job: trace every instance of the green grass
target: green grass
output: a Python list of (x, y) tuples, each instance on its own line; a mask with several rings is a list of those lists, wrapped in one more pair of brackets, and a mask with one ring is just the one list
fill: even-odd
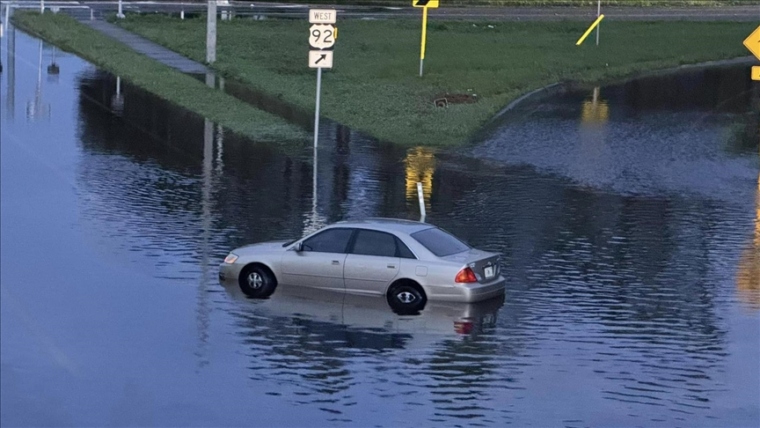
[(209, 88), (198, 80), (174, 70), (129, 49), (125, 45), (79, 23), (68, 16), (48, 13), (43, 15), (32, 12), (18, 12), (14, 17), (14, 23), (21, 28), (55, 44), (65, 50), (73, 52), (101, 67), (159, 96), (255, 140), (265, 142), (282, 143), (290, 146), (308, 141), (308, 134), (296, 127), (275, 116), (257, 109), (217, 90)]
[[(602, 21), (601, 45), (596, 47), (592, 36), (580, 47), (574, 45), (587, 24), (572, 22), (485, 23), (481, 22), (433, 22), (429, 26), (424, 78), (418, 78), (420, 23), (410, 20), (377, 21), (341, 20), (334, 54), (336, 67), (323, 75), (322, 110), (324, 115), (384, 140), (409, 145), (448, 145), (466, 142), (481, 125), (512, 100), (524, 93), (551, 83), (570, 79), (590, 82), (620, 78), (651, 70), (748, 55), (741, 41), (756, 27), (754, 23), (687, 22), (628, 22)], [(316, 72), (307, 67), (308, 23), (304, 21), (262, 21), (235, 20), (218, 22), (218, 60), (214, 66), (224, 74), (238, 79), (297, 106), (314, 110)], [(205, 19), (183, 20), (161, 16), (130, 16), (120, 24), (196, 60), (205, 59)], [(478, 94), (478, 103), (453, 105), (445, 109), (433, 107), (436, 94), (447, 93)]]

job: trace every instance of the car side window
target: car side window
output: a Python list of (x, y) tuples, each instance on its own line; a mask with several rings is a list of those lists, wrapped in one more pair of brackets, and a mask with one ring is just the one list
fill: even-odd
[(354, 254), (378, 256), (393, 257), (397, 257), (397, 252), (396, 237), (390, 234), (382, 232), (369, 230), (359, 230), (354, 243), (352, 253)]
[(320, 233), (303, 241), (302, 247), (303, 251), (330, 253), (345, 253), (347, 249), (348, 243), (354, 230), (343, 228), (333, 228)]
[(396, 242), (398, 250), (398, 256), (402, 258), (415, 259), (416, 259), (416, 257), (402, 241), (397, 238), (396, 237)]

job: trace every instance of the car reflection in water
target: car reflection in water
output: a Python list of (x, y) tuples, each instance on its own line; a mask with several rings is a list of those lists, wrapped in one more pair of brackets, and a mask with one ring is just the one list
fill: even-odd
[[(451, 335), (476, 335), (495, 327), (498, 312), (505, 302), (504, 294), (490, 299), (472, 303), (429, 301), (424, 310), (413, 315), (393, 313), (382, 296), (366, 296), (295, 286), (283, 288), (266, 300), (249, 299), (238, 287), (223, 287), (236, 303), (238, 314), (247, 319), (272, 320), (272, 326), (278, 324), (275, 319), (288, 320), (292, 324), (313, 326), (323, 333), (327, 331), (343, 332), (348, 343), (357, 343), (356, 335), (378, 336), (374, 339), (359, 340), (366, 343), (376, 341), (380, 335), (403, 335), (393, 340), (383, 342), (406, 343), (409, 339), (417, 342), (436, 341), (442, 335), (449, 339)], [(426, 335), (425, 339), (416, 335)], [(331, 339), (341, 340), (340, 336)]]

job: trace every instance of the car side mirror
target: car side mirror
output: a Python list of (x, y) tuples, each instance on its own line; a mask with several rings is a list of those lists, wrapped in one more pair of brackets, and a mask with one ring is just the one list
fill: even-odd
[(303, 251), (303, 244), (302, 242), (298, 242), (294, 247), (294, 249), (296, 252), (300, 252)]

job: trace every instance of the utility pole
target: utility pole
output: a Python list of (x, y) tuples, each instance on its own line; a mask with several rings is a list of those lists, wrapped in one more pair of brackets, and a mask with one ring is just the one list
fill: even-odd
[(206, 64), (213, 64), (216, 60), (216, 56), (217, 28), (216, 30), (217, 7), (216, 0), (209, 0), (207, 10), (207, 36), (206, 41), (207, 47)]

